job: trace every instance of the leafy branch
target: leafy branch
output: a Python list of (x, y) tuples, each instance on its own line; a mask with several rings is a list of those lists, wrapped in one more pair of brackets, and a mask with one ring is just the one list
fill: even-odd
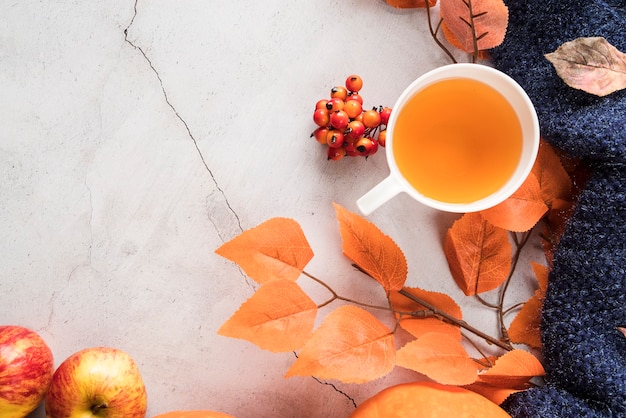
[[(448, 230), (443, 249), (453, 278), (467, 296), (474, 296), (498, 312), (501, 334), (500, 338), (489, 335), (464, 321), (460, 307), (449, 295), (405, 286), (408, 274), (406, 258), (395, 242), (367, 220), (335, 204), (343, 253), (354, 266), (380, 284), (387, 298), (387, 304), (365, 303), (338, 293), (328, 284), (304, 269), (314, 254), (299, 224), (289, 218), (274, 218), (246, 231), (217, 249), (216, 253), (236, 263), (260, 286), (218, 330), (220, 335), (247, 340), (264, 349), (275, 352), (297, 351), (297, 357), (285, 376), (314, 376), (320, 379), (334, 379), (349, 383), (363, 383), (386, 375), (396, 366), (416, 371), (440, 383), (467, 386), (475, 383), (496, 398), (530, 387), (530, 378), (544, 374), (542, 363), (528, 351), (512, 346), (517, 343), (540, 348), (538, 315), (547, 284), (548, 267), (532, 264), (539, 286), (532, 298), (505, 309), (505, 296), (519, 261), (522, 249), (530, 239), (530, 232), (541, 219), (550, 219), (550, 235), (562, 229), (561, 209), (571, 196), (571, 181), (551, 147), (543, 143), (535, 166), (522, 187), (503, 203), (485, 211), (463, 214)], [(330, 292), (330, 297), (318, 304), (296, 283), (302, 276), (308, 277)], [(395, 327), (391, 330), (372, 314), (370, 310), (384, 310), (395, 316)], [(346, 302), (326, 315), (319, 326), (315, 327), (319, 309), (336, 301)], [(486, 355), (482, 347), (474, 341), (475, 336), (505, 352), (495, 357)], [(398, 328), (402, 328), (414, 338), (398, 349), (394, 337)], [(487, 302), (480, 294), (495, 289), (501, 289), (497, 303)], [(462, 342), (465, 338), (483, 358), (471, 358)], [(516, 309), (520, 309), (507, 330), (503, 317)]]
[[(446, 53), (453, 63), (458, 62), (450, 50), (439, 37), (440, 32), (450, 45), (470, 54), (472, 58), (472, 62), (476, 62), (483, 55), (483, 51), (496, 47), (504, 40), (508, 23), (508, 9), (502, 0), (485, 0), (478, 2), (474, 0), (440, 0), (439, 7), (440, 17), (437, 23), (433, 22), (431, 10), (434, 4), (427, 0), (423, 2), (416, 2), (413, 7), (425, 7), (430, 35), (438, 46)], [(388, 4), (395, 5), (394, 0), (387, 0)]]

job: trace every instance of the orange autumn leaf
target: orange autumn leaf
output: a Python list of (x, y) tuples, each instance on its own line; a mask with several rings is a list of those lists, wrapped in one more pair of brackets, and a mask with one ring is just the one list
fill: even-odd
[(550, 269), (545, 266), (535, 262), (532, 262), (531, 265), (534, 273), (538, 282), (538, 288), (537, 292), (541, 292), (540, 293), (542, 299), (547, 289), (548, 284), (548, 280)]
[(468, 296), (495, 289), (506, 280), (511, 267), (512, 250), (507, 231), (494, 226), (482, 218), (480, 213), (467, 213), (457, 220), (447, 232), (444, 246), (444, 250), (452, 276), (463, 292)]
[(524, 389), (515, 389), (498, 387), (489, 385), (485, 383), (477, 381), (470, 385), (464, 387), (485, 397), (495, 403), (499, 405), (503, 403), (511, 394), (522, 391)]
[(540, 330), (541, 320), (541, 311), (548, 282), (548, 268), (537, 263), (531, 263), (538, 282), (538, 288), (535, 293), (523, 306), (520, 311), (513, 320), (508, 330), (509, 337), (513, 343), (524, 344), (534, 348), (542, 348), (542, 343)]
[(508, 22), (508, 9), (502, 0), (448, 0), (440, 2), (440, 13), (446, 28), (444, 36), (454, 35), (449, 40), (451, 44), (460, 46), (462, 50), (471, 53), (476, 53), (481, 50), (490, 49), (501, 44), (504, 39)]
[(478, 364), (471, 359), (460, 342), (446, 334), (432, 332), (426, 334), (414, 341), (409, 342), (397, 352), (397, 365), (420, 373), (439, 383), (450, 385), (466, 385), (476, 381), (478, 373)]
[[(393, 7), (400, 8), (422, 8), (426, 6), (425, 0), (386, 0), (386, 3)], [(431, 7), (436, 4), (437, 0), (427, 0), (429, 1), (428, 5)]]
[(531, 172), (520, 188), (510, 197), (501, 203), (493, 207), (480, 212), (483, 217), (493, 225), (514, 232), (522, 232), (527, 231), (534, 227), (548, 210), (541, 195), (541, 191), (539, 183), (535, 175)]
[(235, 238), (219, 247), (215, 252), (220, 255), (238, 264), (248, 276), (257, 282), (262, 283), (275, 279), (283, 279), (296, 280), (306, 265), (313, 258), (313, 252), (300, 226), (295, 220), (286, 218), (273, 218), (253, 228), (247, 230)]
[(334, 204), (340, 227), (340, 232), (342, 240), (342, 248), (344, 255), (365, 272), (381, 284), (387, 293), (396, 290), (400, 290), (404, 284), (408, 273), (408, 269), (406, 259), (403, 253), (396, 243), (388, 236), (384, 234), (373, 224), (361, 217), (347, 210), (338, 204)]
[[(415, 316), (403, 315), (396, 314), (396, 317), (401, 317), (399, 324), (404, 329), (417, 338), (418, 338), (429, 332), (435, 332), (448, 335), (457, 340), (461, 340), (462, 336), (459, 327), (444, 321), (438, 317), (420, 317), (420, 313), (426, 314), (430, 311), (427, 308), (397, 292), (390, 292), (390, 300), (394, 310), (398, 312), (415, 313)], [(404, 290), (414, 295), (423, 301), (435, 306), (439, 310), (459, 320), (462, 320), (462, 314), (461, 309), (457, 303), (448, 295), (441, 293), (423, 290), (418, 288), (411, 288), (405, 287)]]
[(534, 348), (542, 348), (542, 343), (540, 331), (541, 319), (541, 310), (543, 302), (535, 294), (526, 302), (509, 326), (508, 332), (511, 342), (518, 344), (525, 344)]
[[(451, 30), (446, 25), (445, 21), (441, 21), (441, 30), (446, 40), (453, 46), (463, 51), (464, 47), (461, 43), (455, 36)], [(487, 51), (483, 50), (479, 50), (477, 56), (478, 59), (483, 60), (489, 59), (489, 55)]]
[(345, 305), (336, 309), (327, 316), (319, 327), (298, 354), (298, 358), (287, 372), (285, 377), (300, 376), (315, 376), (322, 379), (334, 379), (347, 383), (364, 383), (388, 374), (393, 368), (395, 364), (395, 353), (394, 338), (389, 329), (370, 313), (361, 308), (349, 305)]
[(545, 371), (540, 361), (533, 355), (527, 351), (516, 349), (506, 353), (498, 359), (492, 367), (479, 376), (479, 381), (495, 386), (507, 388), (523, 388), (526, 383), (533, 377), (545, 375)]
[(247, 340), (264, 349), (274, 352), (292, 351), (301, 348), (312, 335), (317, 309), (315, 302), (293, 281), (284, 279), (266, 282), (224, 323), (218, 331), (219, 335)]
[(541, 195), (546, 205), (551, 208), (554, 199), (572, 200), (572, 182), (569, 175), (563, 166), (560, 158), (550, 144), (544, 141), (541, 141), (536, 160), (532, 170), (539, 183)]

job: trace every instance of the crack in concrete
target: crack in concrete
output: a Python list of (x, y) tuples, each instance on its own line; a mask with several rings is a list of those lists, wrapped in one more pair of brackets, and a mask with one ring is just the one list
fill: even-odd
[(313, 376), (313, 379), (318, 382), (318, 383), (323, 385), (327, 385), (331, 387), (337, 392), (347, 398), (352, 404), (355, 409), (357, 408), (357, 405), (355, 400), (345, 392), (338, 388), (332, 383), (320, 380), (319, 378)]
[[(170, 101), (160, 75), (149, 58), (141, 47), (132, 42), (128, 37), (128, 31), (133, 24), (138, 12), (137, 7), (138, 0), (134, 1), (134, 12), (130, 22), (124, 30), (124, 40), (142, 55), (159, 82), (166, 104), (169, 106), (176, 117), (182, 124), (186, 130), (187, 134), (192, 141), (204, 167), (211, 177), (217, 190), (223, 199), (229, 211), (235, 217), (239, 231), (243, 231), (239, 217), (230, 204), (223, 190), (219, 185), (214, 175), (208, 165), (199, 147), (196, 139), (192, 133), (188, 124), (185, 119), (181, 116), (175, 107)], [(338, 393), (348, 399), (356, 409), (357, 405), (353, 398), (330, 382), (326, 382), (314, 377), (312, 378), (320, 384), (329, 386)], [(210, 216), (209, 219), (217, 231), (223, 242), (226, 238), (222, 234), (220, 229)], [(241, 272), (244, 277), (247, 275)], [(253, 286), (248, 282), (249, 286)]]
[[(212, 171), (208, 165), (200, 148), (197, 141), (185, 119), (180, 114), (172, 103), (169, 98), (162, 79), (159, 73), (143, 49), (128, 38), (128, 31), (133, 24), (138, 12), (137, 7), (138, 0), (134, 1), (134, 12), (129, 24), (124, 30), (124, 40), (141, 54), (158, 80), (161, 89), (166, 103), (170, 108), (176, 117), (184, 127), (188, 136), (192, 141), (199, 157), (205, 169), (209, 174), (217, 190), (220, 194), (229, 211), (234, 217), (240, 232), (244, 232), (238, 215), (231, 205), (223, 190), (218, 183)], [(218, 234), (224, 242), (225, 238), (221, 233), (220, 229), (213, 219), (209, 219), (218, 232)]]

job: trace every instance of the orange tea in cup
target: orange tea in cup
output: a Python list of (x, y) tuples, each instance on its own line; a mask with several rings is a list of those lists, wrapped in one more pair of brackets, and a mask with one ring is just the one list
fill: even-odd
[(492, 87), (480, 81), (466, 78), (451, 78), (427, 86), (408, 100), (397, 116), (393, 133), (393, 152), (396, 165), (407, 181), (425, 196), (439, 201), (451, 203), (468, 203), (487, 197), (501, 188), (513, 174), (519, 162), (522, 150), (522, 129), (515, 111), (505, 97)]
[(423, 74), (406, 88), (395, 103), (387, 128), (386, 153), (390, 174), (356, 201), (360, 211), (367, 215), (402, 191), (429, 207), (450, 212), (473, 212), (495, 206), (509, 197), (520, 187), (532, 169), (539, 146), (539, 125), (534, 106), (525, 92), (511, 77), (493, 68), (484, 65), (467, 63), (443, 66)]

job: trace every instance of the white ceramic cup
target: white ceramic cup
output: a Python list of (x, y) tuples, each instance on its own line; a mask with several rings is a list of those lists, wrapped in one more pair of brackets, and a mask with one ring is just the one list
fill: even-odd
[[(394, 105), (387, 128), (386, 145), (387, 162), (390, 170), (389, 176), (356, 201), (357, 206), (364, 215), (368, 215), (392, 198), (402, 192), (406, 193), (422, 204), (443, 211), (460, 213), (480, 211), (494, 206), (511, 196), (522, 184), (529, 174), (535, 161), (539, 146), (540, 136), (538, 119), (533, 105), (526, 93), (512, 78), (500, 71), (482, 64), (463, 63), (446, 65), (427, 72), (408, 86)], [(516, 168), (508, 180), (500, 189), (484, 198), (466, 203), (452, 203), (435, 200), (422, 194), (406, 180), (396, 164), (393, 151), (394, 128), (396, 119), (401, 109), (413, 96), (426, 87), (443, 80), (459, 78), (473, 79), (489, 85), (505, 97), (514, 109), (522, 128), (522, 151)]]

